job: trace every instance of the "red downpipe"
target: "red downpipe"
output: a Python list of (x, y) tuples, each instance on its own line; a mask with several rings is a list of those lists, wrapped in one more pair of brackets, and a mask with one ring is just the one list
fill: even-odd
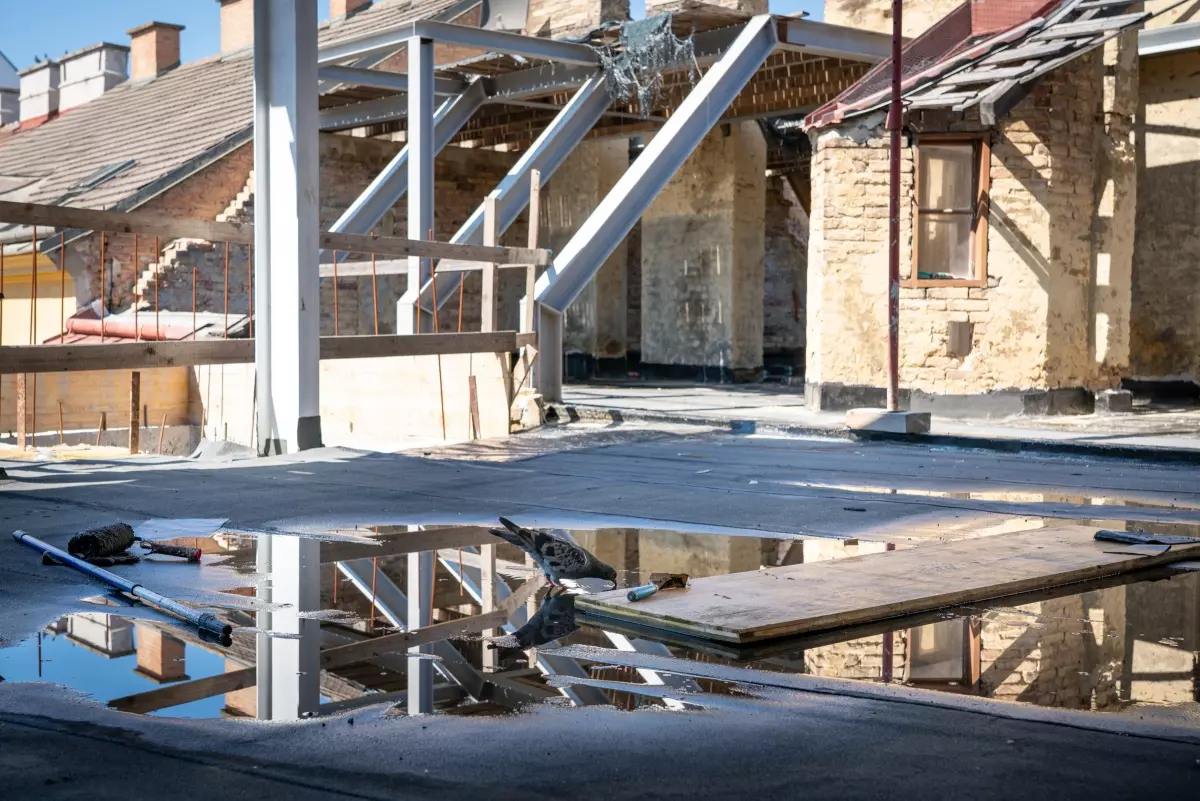
[(891, 101), (888, 123), (890, 131), (889, 267), (888, 282), (888, 368), (887, 409), (892, 412), (899, 411), (899, 305), (900, 243), (901, 229), (900, 220), (902, 107), (902, 18), (903, 0), (892, 0), (893, 23)]

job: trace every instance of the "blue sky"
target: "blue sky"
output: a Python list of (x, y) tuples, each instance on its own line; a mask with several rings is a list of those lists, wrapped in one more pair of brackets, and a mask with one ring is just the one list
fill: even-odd
[[(20, 70), (30, 66), (35, 55), (57, 57), (76, 49), (102, 41), (128, 44), (127, 30), (148, 21), (155, 20), (185, 25), (186, 29), (182, 35), (182, 60), (189, 61), (216, 53), (219, 48), (219, 12), (216, 0), (89, 0), (0, 0), (0, 49)], [(771, 0), (771, 10), (776, 13), (794, 13), (803, 10), (815, 18), (820, 17), (823, 0)], [(633, 14), (638, 17), (644, 8), (644, 0), (632, 0)], [(328, 0), (317, 0), (322, 19), (328, 17)]]

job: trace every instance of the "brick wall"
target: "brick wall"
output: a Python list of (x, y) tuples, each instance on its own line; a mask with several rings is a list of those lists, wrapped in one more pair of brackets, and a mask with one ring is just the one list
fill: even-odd
[[(435, 238), (447, 242), (516, 159), (512, 154), (449, 147), (440, 154), (435, 168)], [(327, 229), (392, 158), (403, 148), (402, 143), (337, 135), (321, 135), (320, 147), (321, 227)], [(407, 285), (404, 275), (379, 275), (373, 295), (371, 277), (339, 277), (335, 294), (332, 278), (321, 281), (322, 334), (334, 334), (334, 303), (336, 294), (338, 332), (344, 334), (374, 334), (375, 299), (377, 295), (381, 334), (395, 331), (395, 304)], [(225, 250), (222, 243), (191, 245), (177, 257), (177, 267), (161, 276), (158, 301), (163, 310), (191, 311), (192, 305), (193, 266), (196, 270), (197, 310), (221, 312), (225, 309)], [(220, 174), (228, 174), (228, 182), (220, 185), (213, 179), (181, 184), (174, 206), (191, 203), (189, 216), (215, 218), (247, 180), (251, 161), (236, 159), (227, 165), (222, 162)], [(230, 247), (229, 272), (229, 311), (236, 315), (248, 311), (250, 272), (248, 247)], [(519, 276), (501, 271), (502, 320), (517, 320), (514, 296), (524, 287)], [(478, 275), (468, 279), (464, 301), (464, 330), (478, 329), (480, 296)], [(403, 200), (389, 212), (375, 229), (382, 236), (405, 236), (406, 209)], [(457, 330), (457, 297), (438, 319), (443, 330)], [(523, 218), (514, 225), (503, 240), (506, 244), (525, 243), (527, 224)], [(132, 270), (120, 266), (121, 281), (127, 290), (112, 307), (128, 307)], [(341, 254), (340, 261), (368, 258), (363, 254)], [(152, 290), (146, 299), (152, 304)]]
[[(1100, 109), (1102, 88), (1099, 56), (1092, 53), (1046, 76), (992, 134), (991, 212), (988, 242), (988, 287), (902, 288), (901, 293), (901, 385), (932, 393), (969, 394), (995, 390), (1109, 386), (1112, 378), (1096, 368), (1091, 337), (1092, 228), (1096, 212), (1097, 140), (1105, 131)], [(881, 115), (815, 133), (808, 289), (808, 382), (882, 387), (885, 383), (888, 149)], [(912, 151), (906, 148), (903, 161), (902, 276), (910, 272)], [(963, 359), (948, 353), (949, 325), (953, 320), (973, 324), (972, 351)], [(980, 130), (977, 121), (935, 126), (919, 116), (911, 122), (919, 130)], [(1120, 263), (1109, 272), (1119, 281)]]
[[(891, 0), (824, 0), (824, 21), (828, 23), (868, 29), (874, 31), (892, 33)], [(916, 36), (927, 29), (963, 3), (963, 0), (922, 0), (918, 3), (905, 2), (903, 17), (904, 34), (909, 37)]]
[(807, 271), (808, 217), (788, 182), (784, 177), (767, 178), (765, 214), (764, 299), (764, 321), (763, 344), (764, 353), (784, 356), (794, 354), (802, 359), (805, 340), (805, 306)]
[[(141, 206), (137, 210), (198, 219), (215, 219), (245, 185), (253, 164), (253, 150), (249, 143)], [(134, 236), (109, 234), (105, 236), (106, 280), (105, 295), (111, 310), (127, 309), (132, 301), (134, 282), (144, 269), (157, 258), (154, 237), (138, 236), (138, 265), (134, 265)], [(100, 298), (100, 234), (92, 234), (68, 247), (68, 269), (76, 280), (77, 301), (82, 305)], [(169, 244), (169, 240), (159, 239), (160, 250)]]

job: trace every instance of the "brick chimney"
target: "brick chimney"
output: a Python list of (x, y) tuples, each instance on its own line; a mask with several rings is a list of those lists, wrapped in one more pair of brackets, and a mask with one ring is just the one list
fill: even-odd
[(221, 56), (224, 56), (251, 47), (254, 40), (253, 9), (253, 0), (217, 0), (220, 4)]
[(131, 79), (136, 82), (149, 80), (179, 65), (180, 61), (180, 36), (183, 26), (161, 22), (153, 21), (131, 29), (127, 32), (131, 39)]
[(58, 62), (51, 60), (39, 62), (20, 72), (19, 117), (22, 123), (44, 120), (58, 112), (59, 98), (60, 68)]
[(630, 0), (529, 0), (525, 28), (528, 35), (557, 37), (564, 35), (581, 33), (596, 27), (604, 22), (625, 20), (629, 18)]
[(372, 4), (372, 0), (330, 0), (330, 15), (331, 19), (337, 19), (350, 16), (368, 7)]

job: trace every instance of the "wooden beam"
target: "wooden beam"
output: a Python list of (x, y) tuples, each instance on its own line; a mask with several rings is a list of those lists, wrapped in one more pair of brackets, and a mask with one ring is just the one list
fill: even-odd
[(139, 371), (133, 371), (131, 375), (130, 390), (129, 434), (128, 447), (131, 455), (137, 455), (140, 451), (140, 412), (141, 408), (140, 395), (140, 381), (141, 375)]
[(200, 679), (166, 686), (157, 689), (113, 699), (107, 704), (110, 708), (138, 714), (143, 714), (248, 688), (256, 685), (256, 667), (249, 667)]
[[(164, 238), (189, 238), (248, 245), (254, 242), (254, 225), (184, 218), (150, 212), (114, 212), (72, 207), (0, 201), (0, 222), (64, 229), (95, 230), (120, 233), (152, 235)], [(428, 258), (518, 264), (534, 263), (542, 265), (550, 264), (551, 254), (548, 250), (531, 251), (525, 248), (486, 247), (357, 234), (321, 232), (320, 243), (321, 248), (356, 253), (371, 253), (396, 257), (413, 255)]]
[[(163, 367), (251, 363), (254, 359), (254, 342), (251, 338), (203, 341), (127, 342), (106, 344), (13, 346), (0, 348), (0, 375), (107, 370), (135, 370)], [(514, 351), (535, 341), (535, 335), (508, 331), (483, 333), (322, 337), (320, 358), (338, 359), (466, 353), (497, 353)]]

